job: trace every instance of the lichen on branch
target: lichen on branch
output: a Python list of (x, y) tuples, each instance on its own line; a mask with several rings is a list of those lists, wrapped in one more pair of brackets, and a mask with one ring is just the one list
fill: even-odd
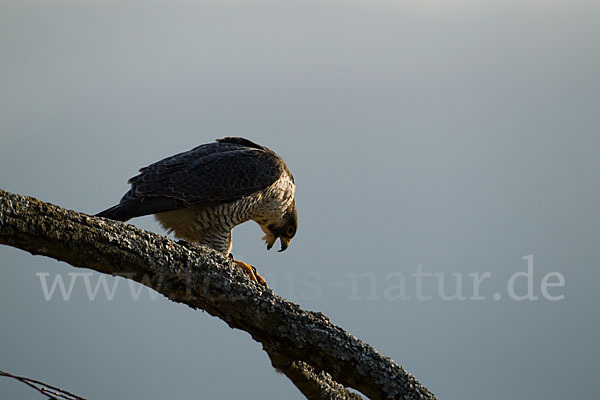
[(380, 354), (370, 346), (333, 324), (323, 314), (303, 310), (298, 305), (284, 300), (269, 289), (255, 284), (227, 258), (207, 247), (175, 242), (166, 237), (119, 222), (102, 219), (66, 209), (28, 197), (0, 190), (0, 243), (66, 262), (76, 267), (87, 268), (103, 273), (126, 277), (152, 288), (172, 300), (209, 313), (224, 320), (230, 327), (246, 331), (261, 344), (270, 357), (273, 365), (287, 375), (306, 397), (312, 399), (355, 399), (359, 396), (348, 391), (347, 387), (356, 389), (371, 399), (435, 399), (434, 395), (394, 361)]

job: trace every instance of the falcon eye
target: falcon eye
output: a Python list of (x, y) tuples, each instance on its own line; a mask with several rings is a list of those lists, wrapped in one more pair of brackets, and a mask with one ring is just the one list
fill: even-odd
[(295, 231), (295, 228), (292, 226), (288, 226), (287, 230), (286, 231), (286, 236), (290, 237), (294, 235)]

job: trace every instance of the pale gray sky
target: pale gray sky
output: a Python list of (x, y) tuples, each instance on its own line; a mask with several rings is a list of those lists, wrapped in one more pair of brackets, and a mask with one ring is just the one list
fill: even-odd
[[(600, 51), (599, 3), (589, 1), (307, 1), (46, 1), (2, 0), (0, 6), (0, 187), (91, 214), (116, 203), (139, 167), (221, 136), (241, 135), (272, 148), (285, 158), (296, 178), (300, 224), (298, 234), (285, 254), (265, 251), (257, 224), (247, 223), (234, 230), (234, 255), (255, 265), (278, 294), (311, 310), (317, 310), (404, 366), (441, 399), (594, 398), (600, 357), (598, 308), (599, 239)], [(0, 259), (0, 369), (41, 379), (91, 399), (136, 398), (302, 398), (293, 385), (271, 369), (268, 359), (247, 334), (229, 329), (223, 322), (160, 297), (153, 301), (145, 291), (136, 302), (122, 279), (111, 302), (102, 292), (90, 302), (81, 276), (67, 302), (57, 293), (47, 302), (37, 273), (49, 273), (49, 284), (59, 272), (68, 285), (70, 272), (83, 272), (65, 264), (1, 246)], [(507, 286), (513, 274), (527, 271), (527, 255), (533, 255), (533, 300), (514, 301)], [(26, 387), (0, 379), (0, 398), (40, 399)], [(549, 283), (565, 282), (547, 291), (564, 299), (549, 301), (540, 290), (545, 275)], [(455, 277), (461, 277), (464, 300), (443, 300), (455, 291)], [(142, 228), (163, 232), (150, 217), (132, 221)], [(515, 278), (516, 295), (527, 293), (526, 277)], [(476, 301), (471, 273), (483, 278)], [(420, 270), (424, 275), (422, 288), (413, 274)], [(438, 279), (444, 278), (445, 291), (439, 294)]]

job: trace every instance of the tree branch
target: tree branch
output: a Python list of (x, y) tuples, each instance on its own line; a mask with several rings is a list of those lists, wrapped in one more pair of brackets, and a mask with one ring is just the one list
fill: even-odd
[(14, 375), (4, 371), (0, 371), (0, 377), (6, 377), (11, 378), (23, 383), (28, 386), (34, 389), (51, 400), (87, 400), (79, 396), (57, 387), (49, 385), (41, 381), (25, 377)]
[(0, 190), (0, 243), (67, 262), (76, 267), (89, 268), (102, 273), (126, 277), (150, 287), (172, 300), (207, 312), (224, 320), (230, 327), (246, 331), (261, 344), (270, 357), (273, 365), (287, 375), (309, 399), (358, 398), (344, 387), (354, 388), (372, 399), (434, 399), (435, 397), (410, 374), (392, 360), (330, 322), (324, 314), (302, 310), (297, 304), (283, 300), (270, 289), (254, 284), (226, 257), (206, 247), (177, 243), (163, 236), (139, 229), (131, 225), (90, 216), (27, 197)]

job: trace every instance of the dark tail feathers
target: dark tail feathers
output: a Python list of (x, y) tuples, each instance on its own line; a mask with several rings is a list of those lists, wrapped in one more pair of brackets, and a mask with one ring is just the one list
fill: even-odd
[(119, 204), (98, 213), (94, 216), (120, 221), (126, 221), (131, 218), (130, 213), (126, 204)]
[(95, 215), (95, 216), (121, 221), (126, 221), (132, 218), (180, 209), (185, 207), (182, 201), (176, 199), (165, 197), (159, 197), (153, 198), (141, 197), (143, 198), (124, 201)]

